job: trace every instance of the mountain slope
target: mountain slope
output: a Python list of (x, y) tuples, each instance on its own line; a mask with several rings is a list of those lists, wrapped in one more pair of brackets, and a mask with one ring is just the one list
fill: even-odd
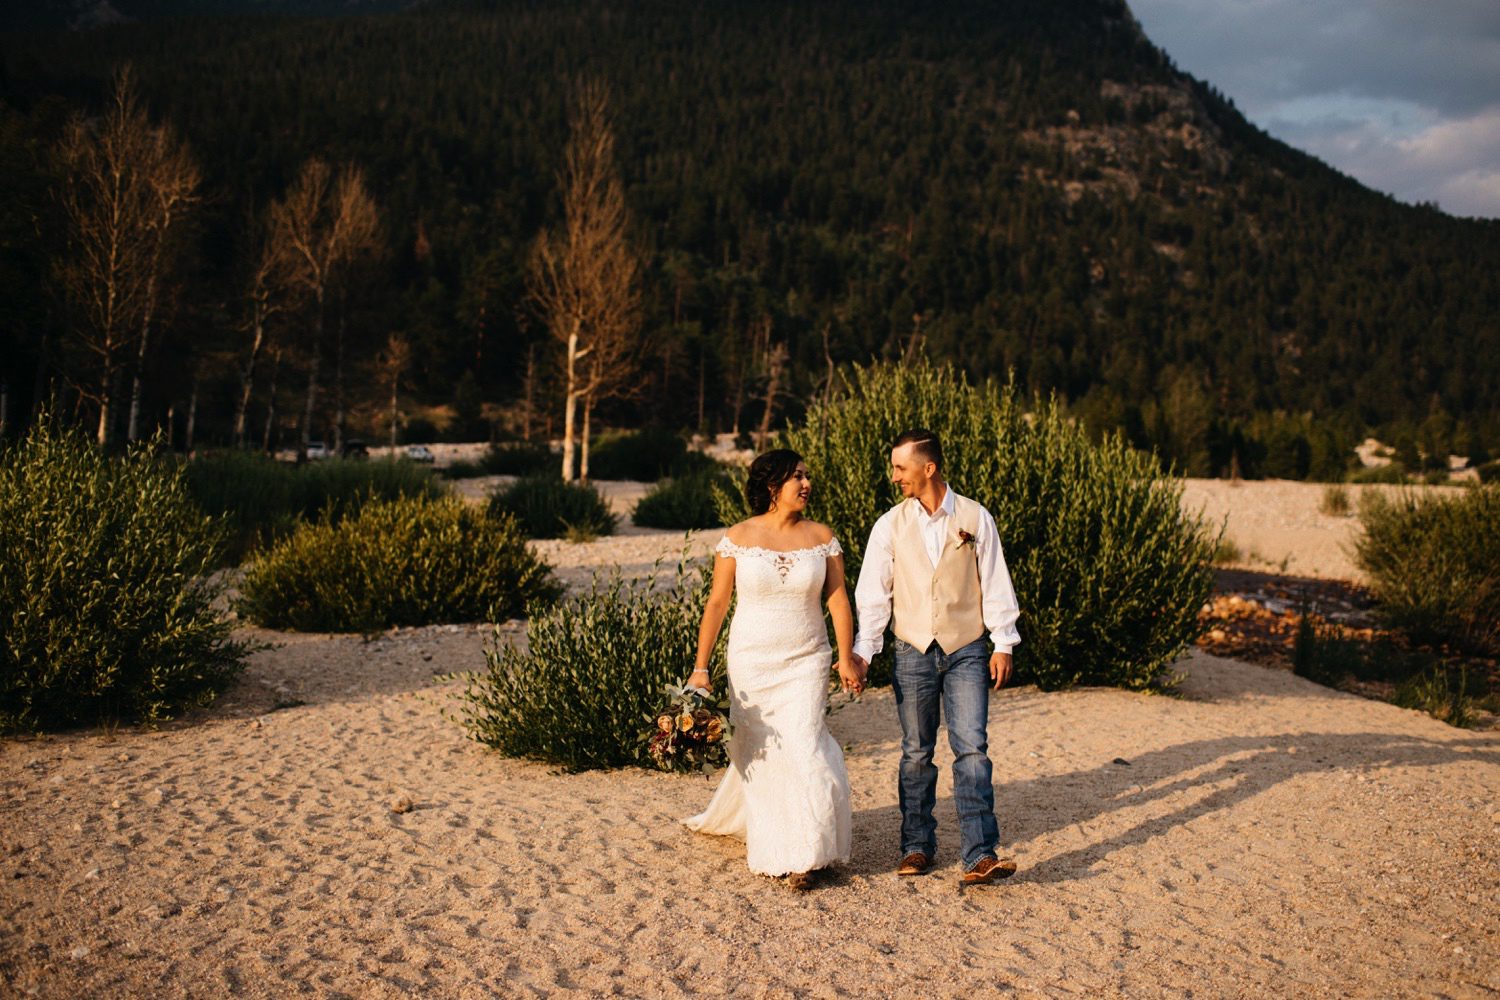
[(420, 342), (425, 390), (438, 395), (471, 368), (492, 399), (516, 390), (515, 372), (537, 325), (518, 319), (526, 247), (555, 211), (554, 173), (564, 138), (567, 81), (582, 71), (608, 77), (615, 91), (621, 162), (647, 254), (653, 351), (640, 402), (620, 417), (727, 425), (752, 408), (757, 330), (791, 347), (796, 393), (813, 393), (830, 357), (837, 362), (922, 349), (981, 375), (1013, 373), (1026, 387), (1065, 394), (1092, 423), (1118, 426), (1201, 472), (1224, 467), (1301, 417), (1344, 439), (1381, 424), (1415, 436), (1421, 426), (1500, 448), (1500, 374), (1473, 359), (1500, 356), (1500, 227), (1400, 205), (1259, 132), (1210, 87), (1177, 72), (1118, 0), (913, 3), (490, 3), (333, 21), (286, 19), (164, 21), (78, 34), (10, 38), (11, 104), (33, 109), (46, 93), (91, 102), (113, 63), (134, 60), (157, 108), (183, 128), (222, 195), (208, 235), (219, 247), (204, 280), (232, 287), (231, 255), (245, 214), (278, 193), (304, 157), (316, 154), (362, 162), (383, 205), (396, 254), (369, 311), (398, 320)]

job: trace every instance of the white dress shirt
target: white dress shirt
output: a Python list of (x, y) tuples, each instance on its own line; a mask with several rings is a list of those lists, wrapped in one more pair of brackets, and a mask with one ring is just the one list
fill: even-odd
[[(884, 632), (892, 614), (894, 559), (892, 544), (893, 520), (899, 505), (880, 517), (871, 530), (855, 592), (858, 626), (853, 652), (868, 661), (883, 648)], [(1020, 612), (993, 515), (981, 506), (975, 545), (982, 599), (982, 617), (996, 652), (1009, 653), (1021, 640), (1016, 624)], [(945, 484), (942, 503), (929, 515), (923, 507), (918, 517), (924, 545), (935, 569), (940, 559), (949, 521), (955, 510), (954, 491)]]

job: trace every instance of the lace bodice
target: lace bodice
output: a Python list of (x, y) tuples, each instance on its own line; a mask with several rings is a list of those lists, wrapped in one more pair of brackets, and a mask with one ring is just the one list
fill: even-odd
[(803, 559), (822, 561), (830, 557), (842, 555), (842, 549), (835, 537), (820, 545), (790, 550), (777, 550), (754, 546), (741, 546), (734, 543), (726, 536), (719, 541), (714, 550), (717, 554), (726, 558), (768, 560), (782, 582), (786, 582), (793, 568)]

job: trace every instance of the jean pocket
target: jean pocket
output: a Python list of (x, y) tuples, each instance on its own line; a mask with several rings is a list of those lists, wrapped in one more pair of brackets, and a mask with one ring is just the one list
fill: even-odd
[(893, 637), (892, 644), (892, 650), (894, 654), (899, 655), (905, 654), (911, 652), (914, 648), (912, 645), (897, 637)]

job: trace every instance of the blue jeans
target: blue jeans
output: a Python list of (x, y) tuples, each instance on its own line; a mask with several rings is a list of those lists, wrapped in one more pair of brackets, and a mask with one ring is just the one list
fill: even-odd
[(983, 637), (947, 655), (935, 641), (925, 652), (899, 639), (894, 640), (895, 663), (893, 685), (903, 735), (899, 782), (902, 853), (920, 852), (932, 859), (936, 846), (936, 822), (933, 816), (938, 770), (933, 761), (940, 712), (946, 719), (953, 756), (954, 797), (960, 825), (962, 865), (968, 870), (986, 856), (996, 857), (998, 827), (995, 815), (991, 763), (987, 755), (987, 719), (990, 683), (987, 643)]

